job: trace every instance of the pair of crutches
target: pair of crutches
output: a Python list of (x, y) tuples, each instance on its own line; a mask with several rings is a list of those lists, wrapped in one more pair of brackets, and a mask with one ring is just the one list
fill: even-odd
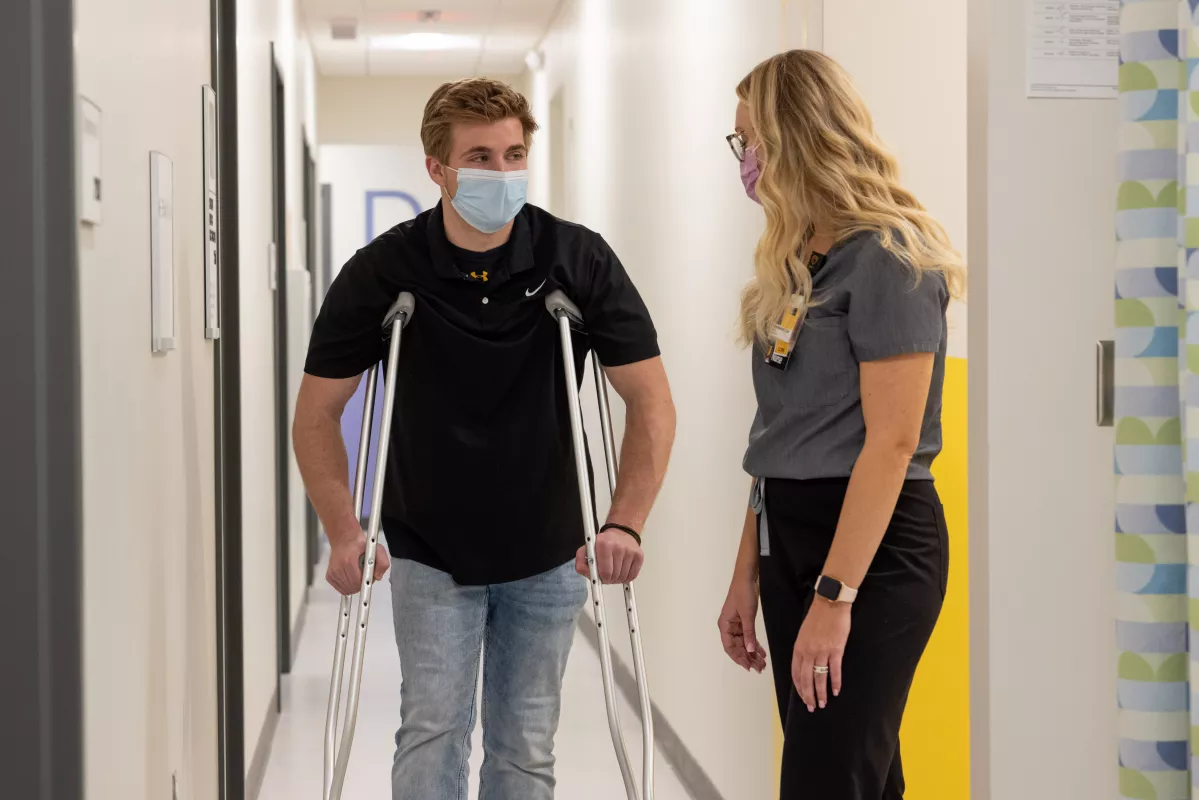
[[(591, 497), (581, 406), (572, 343), (572, 328), (584, 326), (581, 312), (560, 290), (548, 295), (544, 305), (560, 328), (561, 346), (590, 578), (590, 590), (600, 645), (599, 652), (608, 724), (628, 800), (653, 800), (654, 741), (652, 713), (633, 586), (623, 586), (643, 731), (642, 794), (633, 774), (619, 716), (602, 585), (597, 574), (596, 549), (597, 521)], [(338, 725), (345, 658), (354, 597), (343, 597), (341, 602), (325, 731), (324, 800), (341, 800), (356, 723), (377, 544), (379, 538), (387, 454), (390, 437), (401, 336), (414, 311), (415, 299), (410, 293), (402, 293), (385, 318), (383, 328), (389, 339), (382, 416), (368, 525), (366, 551), (362, 559), (363, 575), (358, 597), (346, 712), (338, 742)], [(367, 374), (353, 498), (356, 516), (361, 519), (379, 369), (376, 364)], [(616, 452), (605, 376), (596, 356), (592, 355), (610, 492), (614, 492), (617, 472)]]

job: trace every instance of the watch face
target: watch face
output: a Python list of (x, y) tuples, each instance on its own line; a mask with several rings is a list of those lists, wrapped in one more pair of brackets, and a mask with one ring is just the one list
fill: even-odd
[(840, 582), (828, 577), (822, 576), (817, 582), (815, 589), (817, 594), (831, 601), (836, 602), (839, 598), (842, 587)]

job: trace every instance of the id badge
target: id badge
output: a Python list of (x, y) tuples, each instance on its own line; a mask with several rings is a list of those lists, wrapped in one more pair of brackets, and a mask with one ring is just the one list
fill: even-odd
[(781, 371), (786, 369), (792, 354), (798, 333), (800, 316), (803, 305), (803, 298), (796, 297), (793, 305), (786, 310), (776, 326), (766, 358), (767, 364)]

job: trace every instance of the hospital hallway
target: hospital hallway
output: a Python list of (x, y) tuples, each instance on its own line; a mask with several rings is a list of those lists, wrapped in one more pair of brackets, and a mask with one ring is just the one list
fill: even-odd
[[(283, 682), (283, 710), (278, 719), (260, 791), (259, 800), (289, 800), (310, 795), (322, 784), (323, 742), (333, 651), (332, 644), (341, 598), (327, 583), (319, 582), (310, 593), (307, 615), (292, 671)], [(592, 628), (589, 617), (576, 634), (564, 682), (562, 715), (557, 738), (555, 771), (559, 796), (573, 800), (608, 800), (619, 796), (625, 791), (610, 739), (596, 649), (581, 628)], [(399, 664), (393, 635), (391, 602), (372, 602), (358, 722), (343, 794), (348, 798), (390, 798), (390, 771), (394, 748), (394, 733), (400, 719)], [(694, 795), (685, 790), (677, 775), (659, 751), (656, 758), (655, 797), (659, 800), (686, 800)], [(639, 777), (642, 742), (639, 714), (621, 694), (619, 710), (634, 771)], [(482, 759), (482, 725), (477, 723), (472, 741), (470, 800), (478, 798), (478, 772)], [(376, 597), (390, 598), (390, 576), (378, 584)]]
[[(1199, 464), (1199, 268), (1199, 0), (0, 0), (0, 344), (0, 610), (0, 800), (388, 800), (406, 647), (424, 710), (405, 722), (433, 736), (469, 709), (464, 666), (483, 626), (499, 667), (507, 795), (533, 794), (521, 765), (556, 760), (556, 800), (879, 800), (828, 787), (904, 784), (907, 800), (1199, 800)], [(377, 522), (407, 583), (397, 645), (387, 576), (373, 595), (357, 724), (342, 793), (324, 789), (324, 747), (340, 592), (358, 592), (375, 499)], [(604, 590), (617, 706), (635, 781), (623, 782), (608, 723), (594, 611), (566, 561), (585, 563), (589, 527)], [(570, 651), (553, 754), (545, 752), (553, 682), (577, 601), (585, 604)], [(655, 786), (642, 784), (638, 651), (654, 720)], [(475, 724), (468, 797), (478, 800), (482, 729)], [(635, 588), (636, 642), (630, 639), (624, 582)], [(417, 766), (409, 774), (426, 785), (454, 777)], [(821, 708), (817, 690), (846, 682)]]

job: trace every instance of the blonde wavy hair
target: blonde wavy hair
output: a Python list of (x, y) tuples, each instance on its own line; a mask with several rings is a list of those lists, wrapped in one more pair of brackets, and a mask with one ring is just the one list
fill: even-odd
[(794, 294), (811, 299), (812, 275), (800, 256), (814, 222), (830, 227), (836, 242), (862, 231), (875, 231), (882, 245), (914, 270), (917, 282), (928, 272), (943, 274), (953, 298), (962, 298), (965, 288), (965, 266), (942, 227), (900, 183), (897, 162), (875, 133), (871, 115), (843, 69), (829, 57), (811, 50), (794, 50), (774, 56), (755, 67), (737, 87), (737, 97), (746, 104), (756, 136), (755, 153), (761, 169), (756, 191), (766, 214), (766, 229), (755, 251), (755, 274), (742, 293), (740, 331), (743, 344), (769, 342), (780, 317), (792, 303)]

